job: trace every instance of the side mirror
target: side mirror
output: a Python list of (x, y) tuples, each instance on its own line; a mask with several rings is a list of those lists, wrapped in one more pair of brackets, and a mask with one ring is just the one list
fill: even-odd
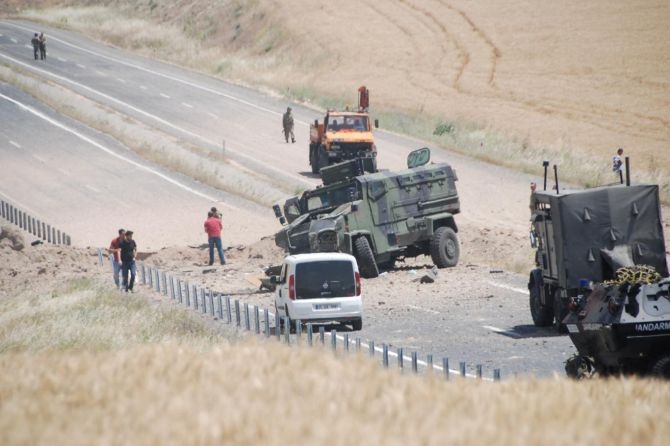
[(376, 119), (375, 118), (374, 123), (375, 128), (379, 128), (379, 121), (380, 120)]
[(352, 203), (351, 206), (351, 212), (355, 212), (358, 211), (358, 204), (356, 203)]
[(273, 210), (276, 218), (283, 218), (283, 215), (280, 207), (279, 204), (274, 204), (272, 207)]
[(285, 225), (286, 225), (286, 218), (283, 216), (282, 215), (279, 219), (279, 221), (282, 226)]

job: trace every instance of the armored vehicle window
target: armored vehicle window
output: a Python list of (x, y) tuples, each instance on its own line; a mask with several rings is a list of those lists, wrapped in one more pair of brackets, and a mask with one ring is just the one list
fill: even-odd
[(296, 299), (302, 299), (348, 297), (355, 295), (355, 283), (353, 267), (351, 261), (343, 261), (327, 260), (318, 262), (298, 263), (296, 266)]

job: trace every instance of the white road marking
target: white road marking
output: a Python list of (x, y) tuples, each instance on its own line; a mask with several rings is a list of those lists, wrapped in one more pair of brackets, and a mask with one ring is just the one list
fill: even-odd
[[(49, 38), (65, 45), (101, 58), (105, 59), (130, 67), (168, 79), (209, 93), (214, 94), (262, 111), (278, 116), (282, 115), (284, 111), (277, 111), (263, 107), (226, 93), (207, 87), (167, 74), (155, 71), (151, 69), (113, 57), (104, 55), (94, 51), (79, 46), (53, 36)], [(6, 24), (22, 30), (30, 31), (28, 28), (12, 23)], [(294, 122), (309, 126), (310, 122), (302, 121), (296, 119)]]
[(15, 38), (10, 38), (10, 40), (14, 43), (18, 43), (18, 40)]
[[(0, 97), (10, 102), (61, 129), (76, 136), (108, 154), (117, 158), (140, 169), (157, 176), (170, 183), (186, 191), (210, 201), (218, 201), (217, 199), (183, 184), (147, 166), (137, 162), (119, 154), (86, 136), (47, 116), (35, 109), (0, 93)], [(236, 208), (236, 207), (228, 204), (229, 207)]]
[(101, 191), (98, 189), (92, 186), (87, 184), (86, 186), (85, 184), (85, 187), (92, 191), (96, 193), (100, 193)]
[(440, 312), (438, 311), (428, 309), (413, 305), (410, 304), (404, 305), (409, 308), (426, 312), (434, 314), (440, 314)]
[(76, 66), (82, 69), (85, 69), (86, 67), (85, 65), (78, 63), (77, 62)]
[[(70, 79), (53, 73), (49, 71), (34, 67), (4, 54), (0, 53), (0, 57), (11, 61), (16, 64), (73, 85), (104, 98), (111, 102), (118, 104), (144, 116), (182, 133), (216, 147), (220, 146), (220, 142), (212, 141), (198, 134), (185, 129), (174, 124), (159, 117), (97, 90), (93, 88)], [(290, 177), (304, 185), (311, 186), (305, 179), (297, 174), (291, 174), (279, 168), (268, 166), (269, 169)], [(234, 150), (237, 156), (256, 162), (258, 161), (255, 157), (245, 154), (243, 150)]]
[(57, 170), (62, 174), (66, 176), (71, 176), (71, 173), (63, 169), (59, 168)]
[(24, 46), (29, 49), (32, 49), (33, 48), (32, 45), (26, 44)]
[(10, 140), (9, 143), (17, 148), (22, 148), (22, 146), (18, 143), (12, 140)]
[(193, 105), (191, 105), (187, 103), (182, 102), (181, 105), (187, 108), (193, 109), (194, 108)]
[(95, 70), (96, 74), (100, 75), (101, 76), (106, 77), (107, 75), (107, 74), (99, 70)]
[(497, 283), (492, 281), (484, 281), (490, 285), (500, 288), (505, 289), (516, 292), (526, 295), (528, 295), (528, 290), (519, 288), (504, 284)]
[(61, 57), (57, 57), (57, 60), (61, 62), (67, 62), (67, 60)]
[(218, 116), (210, 112), (208, 112), (208, 115), (213, 118), (216, 119), (218, 119)]
[(504, 334), (510, 336), (510, 337), (519, 338), (521, 337), (518, 333), (511, 331), (492, 326), (484, 325), (483, 328), (493, 331), (497, 333)]
[(143, 85), (140, 85), (140, 89), (145, 90), (147, 90), (147, 87)]
[(160, 96), (167, 99), (170, 99), (170, 96), (164, 93), (160, 93)]
[(125, 84), (127, 83), (126, 80), (117, 77), (116, 79), (117, 81), (122, 83)]
[(45, 159), (35, 154), (32, 154), (32, 157), (36, 159), (41, 162), (46, 164), (48, 162)]

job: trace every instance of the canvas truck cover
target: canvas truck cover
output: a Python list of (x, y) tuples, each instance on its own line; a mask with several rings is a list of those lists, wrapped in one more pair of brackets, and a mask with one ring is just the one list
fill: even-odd
[(564, 192), (559, 194), (548, 191), (538, 192), (536, 198), (539, 202), (548, 204), (550, 208), (548, 220), (553, 227), (553, 243), (555, 249), (557, 276), (566, 288), (578, 288), (581, 277), (598, 282), (612, 278), (618, 268), (635, 264), (652, 266), (664, 277), (668, 276), (662, 223), (660, 211), (658, 185), (623, 185)]

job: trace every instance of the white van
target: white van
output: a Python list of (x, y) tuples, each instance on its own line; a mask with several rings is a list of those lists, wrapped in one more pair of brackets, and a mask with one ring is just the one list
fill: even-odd
[(298, 319), (302, 322), (338, 322), (351, 325), (354, 330), (362, 330), (362, 312), (361, 281), (357, 262), (352, 255), (340, 253), (313, 253), (287, 256), (284, 260), (280, 276), (274, 276), (271, 280), (276, 284), (275, 297), (276, 314), (279, 318), (288, 317), (292, 327)]

